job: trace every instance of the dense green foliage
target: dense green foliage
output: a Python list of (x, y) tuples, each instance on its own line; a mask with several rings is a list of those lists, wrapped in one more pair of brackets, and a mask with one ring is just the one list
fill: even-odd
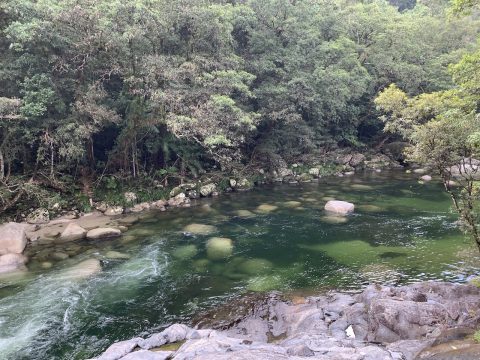
[[(474, 15), (458, 19), (447, 14), (448, 3), (440, 2), (384, 1), (276, 0), (257, 1), (187, 0), (39, 0), (5, 0), (0, 5), (0, 169), (2, 209), (9, 209), (20, 197), (40, 193), (42, 188), (53, 188), (63, 192), (73, 190), (65, 184), (79, 184), (89, 197), (102, 174), (113, 174), (120, 177), (148, 176), (153, 179), (162, 179), (172, 173), (197, 175), (211, 167), (229, 171), (256, 160), (268, 168), (281, 158), (291, 161), (337, 147), (364, 147), (381, 141), (383, 123), (379, 121), (373, 100), (378, 92), (394, 82), (409, 95), (447, 90), (454, 86), (447, 69), (449, 64), (458, 62), (466, 53), (475, 51), (479, 24)], [(478, 57), (471, 55), (452, 68), (455, 82), (462, 81), (471, 92), (478, 91), (478, 81), (464, 72), (478, 65)], [(456, 7), (464, 9), (459, 0)]]
[[(381, 91), (375, 100), (377, 108), (384, 113), (382, 119), (385, 123), (385, 131), (395, 134), (410, 142), (407, 152), (409, 159), (429, 167), (441, 176), (446, 190), (451, 196), (455, 209), (459, 214), (467, 232), (471, 234), (480, 250), (480, 164), (479, 160), (480, 153), (480, 51), (477, 51), (466, 55), (457, 63), (449, 67), (455, 87), (449, 90), (424, 93), (411, 97), (394, 84)], [(452, 14), (464, 14), (473, 10), (479, 3), (475, 0), (453, 0), (452, 5)]]

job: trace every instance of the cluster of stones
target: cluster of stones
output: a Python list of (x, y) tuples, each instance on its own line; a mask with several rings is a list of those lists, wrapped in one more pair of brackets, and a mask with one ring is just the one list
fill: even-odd
[[(239, 304), (230, 304), (235, 316), (226, 320), (213, 320), (209, 315), (210, 329), (192, 328), (178, 323), (161, 332), (153, 334), (145, 339), (140, 337), (112, 344), (97, 360), (194, 359), (301, 359), (310, 357), (316, 359), (387, 360), (440, 359), (473, 359), (480, 354), (480, 346), (464, 338), (475, 331), (480, 321), (480, 289), (471, 285), (427, 282), (400, 287), (386, 287), (371, 285), (360, 294), (356, 295), (333, 292), (319, 297), (297, 298), (292, 301), (284, 301), (277, 295), (272, 294), (251, 304), (243, 304), (244, 314), (238, 313)], [(178, 343), (176, 350), (167, 350), (165, 344)]]

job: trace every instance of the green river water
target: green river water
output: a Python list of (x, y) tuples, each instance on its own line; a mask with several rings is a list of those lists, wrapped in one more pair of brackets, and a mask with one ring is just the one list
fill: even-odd
[[(455, 226), (456, 216), (451, 212), (449, 199), (438, 183), (421, 184), (410, 176), (400, 172), (368, 173), (351, 177), (325, 179), (315, 183), (267, 185), (249, 192), (227, 194), (220, 197), (202, 200), (190, 208), (148, 213), (122, 237), (114, 240), (80, 243), (75, 257), (55, 263), (51, 269), (42, 270), (33, 263), (29, 274), (21, 279), (0, 279), (0, 359), (85, 359), (97, 355), (113, 342), (158, 331), (174, 322), (187, 322), (201, 310), (210, 309), (248, 291), (318, 292), (326, 289), (357, 290), (370, 283), (400, 284), (432, 279), (462, 282), (477, 271), (479, 262), (476, 251)], [(92, 257), (102, 260), (102, 272), (81, 282), (62, 278), (61, 274), (74, 264)], [(323, 211), (324, 204), (330, 197), (356, 203), (356, 213), (345, 219), (327, 216)], [(210, 225), (208, 234), (194, 234), (184, 230), (195, 230), (192, 224)], [(232, 240), (212, 240), (225, 247), (207, 250), (207, 243), (211, 237), (228, 238)], [(128, 255), (129, 259), (109, 259), (105, 253), (113, 250)]]

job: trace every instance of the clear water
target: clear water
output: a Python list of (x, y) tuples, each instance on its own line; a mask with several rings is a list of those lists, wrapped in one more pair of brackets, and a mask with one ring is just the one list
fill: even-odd
[[(97, 355), (113, 342), (159, 330), (175, 321), (188, 322), (195, 313), (215, 306), (248, 291), (266, 291), (273, 290), (309, 292), (330, 289), (355, 290), (370, 283), (399, 284), (433, 279), (461, 282), (478, 270), (479, 260), (476, 250), (454, 225), (456, 218), (450, 209), (449, 199), (437, 183), (422, 184), (402, 173), (370, 173), (352, 177), (334, 178), (317, 183), (265, 186), (246, 193), (236, 193), (202, 201), (190, 208), (147, 214), (120, 239), (81, 244), (81, 252), (74, 257), (57, 263), (50, 269), (42, 270), (32, 261), (30, 273), (22, 278), (0, 279), (0, 359), (85, 359)], [(86, 280), (67, 280), (61, 276), (71, 265), (92, 257), (102, 259), (102, 272)], [(346, 219), (325, 217), (323, 206), (330, 197), (356, 203), (356, 213)], [(212, 253), (207, 254), (206, 243), (213, 236), (231, 238), (233, 245), (232, 255), (225, 259), (212, 260)], [(195, 235), (184, 232), (184, 227), (192, 223), (214, 225), (214, 232), (208, 235)], [(111, 260), (104, 256), (110, 249), (130, 255), (128, 260)], [(276, 209), (266, 206), (258, 207), (263, 204), (273, 205)]]

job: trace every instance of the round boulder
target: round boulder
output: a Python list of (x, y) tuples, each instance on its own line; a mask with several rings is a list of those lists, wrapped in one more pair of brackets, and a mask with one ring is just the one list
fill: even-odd
[(349, 214), (354, 212), (354, 204), (345, 201), (331, 200), (327, 202), (325, 206), (325, 210), (332, 213), (344, 215)]

